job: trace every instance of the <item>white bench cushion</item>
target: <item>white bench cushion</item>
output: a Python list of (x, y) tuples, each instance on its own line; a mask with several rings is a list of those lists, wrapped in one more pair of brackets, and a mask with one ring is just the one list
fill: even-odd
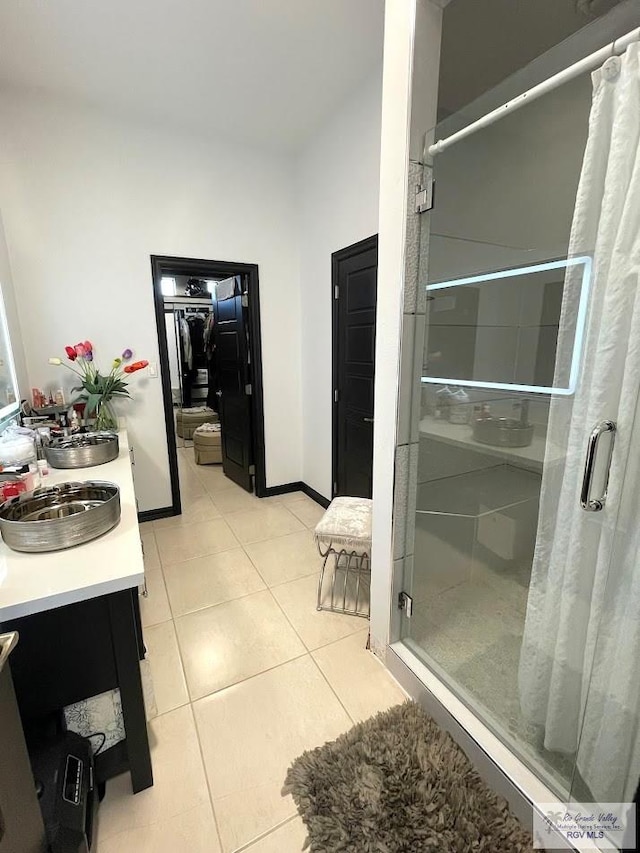
[(319, 546), (350, 549), (355, 551), (370, 553), (372, 534), (372, 500), (364, 498), (352, 497), (338, 497), (333, 500), (315, 529), (315, 540)]

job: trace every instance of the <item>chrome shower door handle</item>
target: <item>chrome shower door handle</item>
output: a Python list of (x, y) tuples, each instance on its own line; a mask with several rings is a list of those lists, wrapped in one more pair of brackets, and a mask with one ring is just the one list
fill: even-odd
[[(605, 507), (608, 487), (609, 474), (613, 452), (616, 429), (616, 423), (605, 419), (593, 429), (588, 442), (580, 500), (581, 507), (586, 511), (595, 512), (601, 511)], [(600, 437), (607, 433), (611, 434), (611, 438), (606, 465), (602, 494), (599, 498), (592, 498), (590, 493), (594, 474)]]

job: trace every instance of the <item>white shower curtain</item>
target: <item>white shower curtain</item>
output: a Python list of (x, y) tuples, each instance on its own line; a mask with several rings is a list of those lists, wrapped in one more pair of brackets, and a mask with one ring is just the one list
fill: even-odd
[[(577, 197), (569, 249), (570, 256), (593, 254), (593, 272), (580, 378), (574, 398), (553, 397), (551, 404), (547, 457), (543, 473), (538, 531), (520, 662), (519, 681), (521, 708), (527, 719), (543, 727), (545, 748), (578, 754), (578, 770), (600, 803), (631, 799), (640, 774), (638, 717), (640, 712), (640, 417), (636, 418), (640, 376), (640, 46), (634, 43), (622, 57), (612, 57), (593, 76), (593, 98), (588, 139)], [(600, 513), (586, 512), (578, 506), (587, 439), (592, 428), (605, 418), (617, 422), (617, 433), (606, 508)], [(566, 279), (558, 347), (558, 371), (565, 375), (575, 323), (580, 282), (570, 273)]]

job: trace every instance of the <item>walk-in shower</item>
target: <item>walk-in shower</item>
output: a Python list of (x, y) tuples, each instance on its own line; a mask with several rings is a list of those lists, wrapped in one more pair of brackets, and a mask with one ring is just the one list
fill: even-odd
[[(424, 156), (410, 165), (410, 188), (435, 186), (433, 209), (415, 215), (418, 224), (408, 230), (407, 254), (416, 253), (417, 303), (405, 316), (405, 339), (415, 341), (411, 421), (416, 441), (404, 448), (410, 469), (405, 534), (396, 556), (404, 558), (402, 588), (413, 604), (399, 622), (395, 640), (433, 673), (559, 798), (603, 803), (631, 801), (640, 775), (640, 680), (634, 662), (640, 649), (640, 602), (639, 529), (640, 441), (636, 425), (640, 371), (640, 50), (637, 32), (540, 96), (467, 134), (454, 135), (497, 105), (495, 91), (427, 132)], [(510, 97), (523, 92), (516, 76)], [(428, 148), (434, 141), (449, 138), (453, 143)]]

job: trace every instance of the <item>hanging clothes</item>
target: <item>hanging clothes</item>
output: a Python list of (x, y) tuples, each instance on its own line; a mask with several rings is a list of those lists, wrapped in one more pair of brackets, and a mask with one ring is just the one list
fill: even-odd
[(179, 322), (180, 333), (183, 356), (183, 362), (190, 370), (193, 366), (193, 352), (191, 340), (191, 329), (186, 319), (182, 316)]
[[(640, 650), (640, 528), (637, 515), (640, 504), (640, 418), (636, 416), (640, 378), (640, 62), (640, 44), (633, 43), (622, 57), (611, 57), (593, 76), (593, 98), (588, 138), (573, 220), (568, 256), (593, 254), (593, 270), (580, 378), (574, 397), (552, 396), (547, 437), (548, 451), (543, 473), (538, 528), (519, 670), (519, 689), (522, 712), (527, 720), (544, 728), (544, 747), (576, 755), (579, 772), (596, 799), (602, 803), (631, 801), (640, 772), (640, 680), (637, 675)], [(603, 512), (584, 512), (579, 505), (586, 437), (591, 427), (608, 418), (618, 423), (606, 505)], [(570, 335), (565, 331), (576, 315), (579, 287), (567, 274), (558, 339), (558, 363), (566, 361)]]
[(207, 406), (218, 412), (219, 399), (216, 393), (219, 388), (217, 364), (217, 355), (214, 331), (215, 323), (215, 316), (213, 312), (210, 312), (205, 319), (204, 336), (205, 354), (207, 360), (208, 380)]
[(187, 316), (187, 321), (190, 331), (190, 338), (192, 350), (192, 364), (193, 368), (206, 367), (204, 336), (204, 330), (205, 320), (203, 314), (191, 314)]
[(214, 331), (215, 319), (213, 311), (210, 311), (205, 319), (204, 330), (204, 340), (205, 352), (208, 358), (212, 355), (215, 348)]

